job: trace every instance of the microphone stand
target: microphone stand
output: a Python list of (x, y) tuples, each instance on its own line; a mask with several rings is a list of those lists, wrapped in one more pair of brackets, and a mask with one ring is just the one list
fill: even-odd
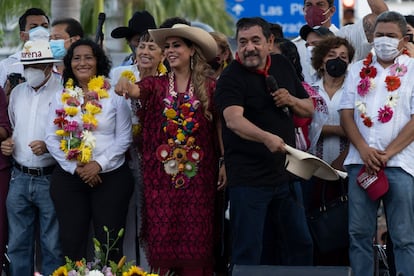
[(102, 49), (103, 47), (104, 34), (103, 31), (103, 25), (105, 21), (106, 17), (106, 14), (104, 13), (99, 13), (98, 18), (98, 23), (96, 31), (95, 40), (95, 42), (99, 44)]

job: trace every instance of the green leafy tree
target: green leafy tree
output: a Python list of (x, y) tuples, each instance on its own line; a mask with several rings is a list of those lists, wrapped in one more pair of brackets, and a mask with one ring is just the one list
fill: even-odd
[(207, 1), (193, 0), (0, 0), (0, 34), (5, 32), (5, 36), (9, 36), (14, 33), (13, 38), (9, 39), (13, 45), (18, 41), (18, 18), (27, 9), (31, 7), (38, 7), (43, 9), (52, 19), (63, 17), (72, 17), (80, 20), (86, 34), (91, 37), (95, 34), (97, 20), (99, 12), (110, 12), (105, 10), (106, 4), (118, 1), (119, 8), (123, 10), (123, 22), (119, 22), (119, 25), (125, 25), (134, 11), (146, 9), (154, 16), (158, 25), (166, 19), (170, 17), (177, 16), (183, 17), (191, 21), (196, 20), (207, 24), (214, 28), (215, 30), (229, 35), (233, 35), (234, 29), (234, 21), (230, 15), (225, 11), (225, 0), (211, 0)]

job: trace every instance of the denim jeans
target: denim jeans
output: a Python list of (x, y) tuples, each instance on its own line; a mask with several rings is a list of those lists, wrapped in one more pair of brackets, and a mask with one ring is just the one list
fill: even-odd
[(307, 224), (303, 206), (296, 196), (295, 188), (300, 187), (297, 183), (286, 183), (273, 187), (229, 187), (230, 205), (230, 217), (232, 236), (232, 244), (231, 263), (241, 265), (312, 265), (313, 259), (313, 248), (312, 239)]
[(32, 176), (24, 173), (14, 167), (13, 171), (6, 203), (9, 222), (9, 235), (8, 254), (11, 260), (10, 269), (11, 276), (28, 276), (34, 274), (34, 247), (36, 223), (39, 223), (42, 270), (42, 275), (51, 275), (55, 269), (64, 263), (61, 253), (59, 242), (58, 222), (57, 221), (54, 207), (49, 192), (49, 180), (50, 176)]
[[(392, 240), (395, 258), (395, 262), (397, 275), (409, 276), (414, 274), (413, 264), (414, 260), (414, 177), (397, 167), (386, 167), (385, 172), (389, 182), (389, 191), (382, 198), (387, 219), (387, 228)], [(349, 179), (349, 223), (350, 245), (350, 259), (353, 272), (355, 276), (360, 276), (373, 275), (374, 271), (374, 263), (373, 238), (376, 233), (377, 217), (377, 210), (379, 206), (380, 200), (372, 201), (364, 190), (357, 185), (356, 180), (356, 176), (363, 165), (349, 165), (347, 168)]]

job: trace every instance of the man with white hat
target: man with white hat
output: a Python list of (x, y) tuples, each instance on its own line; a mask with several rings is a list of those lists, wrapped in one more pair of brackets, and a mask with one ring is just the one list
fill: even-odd
[[(29, 40), (33, 41), (38, 39), (45, 40), (49, 40), (49, 19), (43, 10), (36, 8), (30, 8), (19, 18), (20, 40), (24, 43)], [(17, 64), (20, 58), (20, 52), (17, 52), (8, 57), (0, 62), (0, 84), (4, 89), (7, 96), (8, 96), (15, 85), (24, 80), (23, 78), (23, 67), (21, 64)]]
[(40, 237), (42, 266), (42, 274), (51, 275), (55, 269), (61, 265), (63, 261), (58, 240), (58, 224), (53, 204), (49, 192), (49, 180), (56, 162), (48, 152), (44, 141), (45, 135), (45, 128), (49, 119), (48, 117), (49, 107), (57, 92), (64, 88), (52, 72), (53, 63), (60, 61), (54, 59), (48, 41), (38, 40), (26, 42), (21, 53), (20, 62), (24, 67), (24, 73), (27, 81), (16, 86), (11, 95), (8, 110), (10, 121), (13, 131), (12, 136), (1, 142), (1, 150), (4, 155), (13, 157), (14, 164), (11, 181), (6, 203), (9, 222), (9, 235), (8, 254), (11, 262), (10, 267), (10, 275), (34, 275), (34, 254), (35, 226), (38, 221), (40, 228)]

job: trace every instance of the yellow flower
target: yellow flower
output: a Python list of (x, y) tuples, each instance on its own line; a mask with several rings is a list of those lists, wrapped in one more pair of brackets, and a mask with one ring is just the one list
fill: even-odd
[(122, 72), (120, 76), (120, 77), (124, 77), (128, 79), (130, 82), (135, 83), (136, 81), (136, 79), (134, 73), (130, 70), (126, 70)]
[(176, 111), (174, 109), (170, 108), (166, 110), (165, 113), (166, 117), (170, 119), (174, 119), (177, 115)]
[(53, 272), (52, 276), (66, 276), (68, 275), (67, 268), (64, 266), (59, 267), (58, 269)]
[(104, 84), (104, 78), (103, 76), (99, 76), (91, 79), (88, 83), (88, 90), (90, 91), (94, 91), (98, 92), (98, 90), (102, 88)]
[(65, 88), (72, 89), (73, 89), (74, 83), (73, 79), (71, 78), (69, 78), (66, 83), (65, 86)]
[(106, 89), (100, 89), (96, 90), (93, 91), (96, 91), (98, 93), (99, 97), (99, 99), (108, 98), (109, 96), (109, 95)]
[(66, 92), (62, 93), (61, 101), (63, 101), (61, 102), (65, 104), (67, 100), (71, 97), (72, 97), (69, 93)]
[(87, 102), (87, 104), (85, 106), (86, 111), (87, 111), (91, 114), (97, 114), (101, 112), (101, 108), (100, 107), (93, 104), (89, 102)]
[(167, 73), (167, 69), (163, 62), (160, 62), (157, 68), (157, 70), (160, 76), (161, 75), (165, 75)]
[(131, 266), (129, 270), (128, 271), (123, 273), (123, 276), (145, 276), (148, 274), (145, 272), (140, 268), (136, 266)]
[(68, 114), (70, 116), (75, 116), (78, 112), (78, 107), (72, 106), (68, 106), (64, 107), (64, 109), (67, 115)]
[(57, 131), (55, 132), (57, 136), (67, 136), (70, 134), (62, 129), (57, 129), (59, 130), (55, 130)]
[(177, 140), (179, 140), (181, 142), (185, 140), (185, 135), (181, 132), (177, 134)]
[(67, 140), (63, 139), (60, 141), (60, 149), (65, 152), (67, 151)]
[(141, 124), (133, 124), (132, 127), (132, 134), (134, 137), (141, 133)]
[(88, 147), (82, 146), (82, 144), (80, 148), (81, 152), (78, 157), (78, 158), (81, 163), (88, 163), (90, 161), (92, 154), (92, 150)]
[(82, 121), (87, 124), (91, 124), (95, 126), (96, 127), (98, 123), (98, 122), (94, 115), (92, 114), (87, 113), (82, 116)]

